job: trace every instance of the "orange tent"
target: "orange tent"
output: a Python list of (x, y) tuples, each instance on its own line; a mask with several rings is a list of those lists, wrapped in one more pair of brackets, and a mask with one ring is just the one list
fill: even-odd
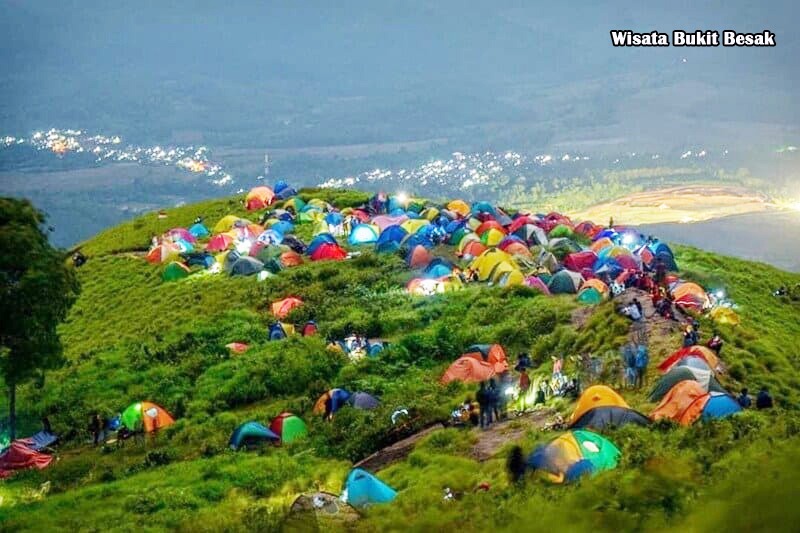
[(662, 362), (658, 367), (661, 372), (667, 372), (682, 359), (686, 357), (697, 357), (705, 360), (711, 370), (716, 370), (719, 365), (719, 359), (714, 351), (704, 346), (696, 345), (681, 349), (675, 352)]
[(154, 247), (147, 253), (146, 258), (147, 262), (155, 264), (165, 262), (171, 258), (175, 257), (180, 254), (180, 248), (176, 245), (170, 242), (164, 241)]
[(284, 299), (273, 302), (271, 307), (273, 315), (280, 319), (285, 318), (294, 309), (304, 304), (301, 299), (294, 297), (289, 297)]
[(581, 285), (580, 290), (583, 290), (589, 288), (593, 288), (597, 290), (601, 294), (606, 297), (610, 296), (609, 295), (609, 288), (602, 280), (595, 278), (590, 278), (592, 279), (585, 280), (583, 284)]
[(594, 242), (591, 246), (591, 250), (597, 254), (598, 253), (605, 248), (609, 247), (609, 248), (614, 246), (613, 240), (612, 242), (608, 237), (604, 237)]
[(424, 268), (432, 261), (433, 257), (425, 247), (421, 245), (416, 245), (410, 253), (408, 260), (409, 268), (416, 269)]
[(475, 233), (479, 236), (481, 236), (490, 229), (494, 229), (500, 232), (505, 235), (507, 233), (504, 227), (500, 223), (495, 220), (489, 220), (482, 223), (475, 229)]
[(685, 380), (674, 385), (649, 417), (655, 421), (667, 417), (687, 427), (700, 417), (710, 396), (699, 383), (693, 380)]
[(441, 379), (441, 383), (446, 384), (452, 381), (460, 381), (468, 383), (481, 382), (488, 380), (496, 375), (494, 365), (484, 361), (472, 357), (464, 356), (456, 360), (445, 372)]
[(470, 347), (468, 352), (462, 354), (462, 358), (467, 357), (486, 362), (492, 365), (496, 373), (502, 373), (508, 371), (508, 363), (506, 353), (500, 344), (492, 344), (490, 345), (475, 345)]
[(285, 268), (297, 266), (303, 264), (302, 256), (296, 252), (292, 251), (287, 251), (280, 255), (280, 261), (281, 265)]
[(275, 199), (275, 195), (272, 189), (265, 186), (260, 186), (252, 189), (247, 195), (245, 201), (247, 210), (256, 210), (265, 208), (272, 204)]
[(582, 393), (570, 419), (570, 424), (574, 423), (589, 410), (598, 407), (607, 407), (605, 406), (631, 408), (619, 394), (609, 387), (602, 385), (595, 385), (588, 388)]

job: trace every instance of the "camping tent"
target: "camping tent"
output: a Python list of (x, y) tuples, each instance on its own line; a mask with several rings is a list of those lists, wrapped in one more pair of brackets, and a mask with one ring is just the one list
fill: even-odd
[(562, 483), (574, 481), (586, 474), (590, 475), (600, 471), (616, 468), (620, 455), (620, 451), (611, 441), (593, 432), (582, 430), (572, 430), (563, 434), (544, 445), (538, 447), (528, 458), (528, 465), (533, 468), (547, 472), (551, 480), (557, 483)]
[(570, 418), (570, 424), (577, 422), (582, 416), (590, 410), (597, 407), (607, 407), (611, 406), (616, 407), (629, 408), (629, 406), (621, 396), (615, 391), (609, 387), (604, 385), (595, 385), (588, 388), (582, 393)]
[(162, 241), (161, 243), (151, 249), (146, 255), (146, 260), (150, 263), (155, 264), (162, 263), (175, 258), (181, 253), (181, 248), (175, 244), (169, 241)]
[(552, 294), (574, 294), (578, 292), (579, 287), (583, 284), (584, 280), (582, 276), (578, 273), (567, 270), (562, 270), (553, 275), (553, 276), (548, 284), (548, 288)]
[(667, 372), (684, 358), (693, 357), (701, 359), (707, 363), (708, 367), (712, 370), (718, 369), (719, 364), (719, 360), (715, 352), (704, 346), (696, 345), (680, 349), (672, 354), (657, 366), (661, 372)]
[(508, 371), (508, 363), (506, 353), (500, 344), (477, 344), (469, 347), (461, 357), (471, 357), (488, 363), (493, 365), (495, 372), (499, 374)]
[(737, 313), (733, 309), (726, 307), (714, 307), (709, 314), (711, 319), (720, 324), (735, 326), (739, 325), (740, 319)]
[(482, 382), (496, 376), (495, 365), (482, 360), (467, 356), (462, 356), (449, 366), (441, 378), (441, 383), (446, 384), (452, 381), (460, 381), (468, 383)]
[(359, 468), (354, 468), (348, 475), (345, 482), (341, 500), (359, 508), (371, 504), (391, 502), (396, 496), (396, 491), (368, 472)]
[(255, 187), (248, 192), (245, 199), (246, 209), (249, 211), (263, 209), (272, 204), (275, 200), (275, 193), (271, 188), (264, 186), (258, 186), (260, 187)]
[(220, 252), (226, 250), (231, 247), (234, 241), (230, 235), (224, 233), (213, 236), (206, 245), (206, 250), (210, 252)]
[(349, 397), (348, 402), (350, 405), (357, 409), (366, 410), (376, 409), (380, 404), (379, 400), (370, 394), (363, 392), (355, 392)]
[(12, 475), (14, 471), (31, 468), (42, 469), (46, 468), (52, 461), (53, 457), (49, 455), (41, 453), (30, 448), (21, 442), (17, 441), (13, 441), (7, 449), (0, 456), (0, 479), (6, 478)]
[(191, 272), (187, 266), (179, 262), (173, 261), (167, 265), (162, 273), (162, 279), (165, 281), (174, 281), (188, 277)]
[(209, 230), (201, 223), (194, 223), (188, 230), (190, 234), (196, 238), (204, 238), (209, 236), (210, 234)]
[(279, 436), (282, 443), (290, 443), (306, 436), (308, 432), (305, 422), (297, 416), (288, 412), (283, 412), (271, 421), (270, 430)]
[(689, 380), (698, 382), (706, 392), (726, 392), (715, 378), (710, 370), (697, 368), (689, 366), (679, 366), (676, 364), (655, 383), (649, 395), (648, 400), (655, 402), (660, 402), (669, 391), (673, 387), (679, 382)]
[(232, 265), (229, 272), (231, 276), (247, 276), (256, 274), (264, 269), (264, 264), (259, 260), (255, 258), (247, 256), (239, 257)]
[(266, 442), (277, 441), (281, 438), (272, 431), (256, 421), (250, 421), (238, 426), (231, 435), (229, 442), (230, 447), (234, 450), (238, 450), (242, 447), (248, 447)]
[(378, 240), (379, 235), (379, 231), (378, 227), (370, 224), (365, 224), (358, 224), (353, 227), (348, 238), (349, 245), (373, 244)]
[(288, 297), (283, 299), (273, 302), (271, 306), (272, 314), (280, 319), (287, 317), (292, 310), (303, 305), (303, 301), (301, 299), (294, 297)]
[(701, 385), (695, 381), (686, 380), (680, 382), (673, 387), (662, 400), (650, 416), (654, 420), (669, 418), (685, 426), (690, 425), (701, 417), (703, 420), (726, 417), (741, 411), (741, 408), (734, 398), (724, 393), (718, 392), (705, 392)]
[(325, 243), (318, 246), (310, 255), (312, 261), (331, 260), (343, 260), (347, 258), (347, 252), (337, 244)]
[(327, 391), (320, 396), (315, 403), (312, 412), (317, 415), (329, 414), (333, 414), (346, 404), (347, 400), (351, 397), (350, 393), (343, 389), (335, 388)]
[(136, 432), (141, 431), (149, 433), (168, 426), (174, 423), (174, 419), (166, 410), (154, 403), (144, 401), (132, 404), (125, 409), (121, 416), (121, 422), (128, 430)]

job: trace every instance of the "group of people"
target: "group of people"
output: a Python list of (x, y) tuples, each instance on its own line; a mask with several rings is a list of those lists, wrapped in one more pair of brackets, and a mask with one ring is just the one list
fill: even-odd
[(622, 355), (624, 366), (624, 375), (623, 382), (626, 388), (634, 388), (638, 389), (644, 386), (646, 382), (647, 369), (649, 364), (649, 355), (647, 345), (630, 342), (622, 348)]
[[(755, 407), (758, 409), (767, 409), (773, 407), (773, 399), (766, 387), (762, 387), (757, 394)], [(743, 388), (737, 398), (739, 405), (744, 409), (752, 407), (752, 400), (749, 394), (749, 390), (747, 388)]]

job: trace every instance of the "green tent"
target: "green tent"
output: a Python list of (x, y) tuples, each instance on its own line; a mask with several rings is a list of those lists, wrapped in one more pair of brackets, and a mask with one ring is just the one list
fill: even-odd
[(596, 471), (611, 469), (615, 468), (621, 454), (619, 450), (612, 442), (600, 435), (591, 431), (579, 430), (572, 430), (573, 436), (578, 443), (583, 457), (591, 462)]
[(189, 268), (182, 263), (173, 261), (167, 265), (162, 274), (162, 279), (165, 281), (174, 281), (185, 278), (189, 276), (190, 272)]
[(574, 231), (570, 227), (563, 224), (559, 224), (552, 229), (549, 233), (548, 237), (551, 239), (558, 238), (566, 238), (570, 239), (574, 238)]
[(592, 287), (587, 287), (579, 292), (577, 299), (580, 303), (588, 305), (596, 305), (602, 303), (603, 299), (602, 295), (596, 288)]
[(290, 443), (307, 435), (308, 431), (307, 427), (304, 421), (297, 416), (288, 412), (284, 412), (277, 416), (270, 425), (270, 430), (279, 436), (282, 443)]

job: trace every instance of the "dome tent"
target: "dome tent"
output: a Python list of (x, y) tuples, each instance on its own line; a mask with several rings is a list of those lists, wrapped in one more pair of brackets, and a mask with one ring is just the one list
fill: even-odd
[(248, 447), (267, 442), (274, 442), (280, 439), (278, 435), (258, 422), (254, 421), (249, 421), (237, 427), (232, 434), (229, 441), (229, 445), (233, 450), (237, 450), (243, 447)]
[(121, 423), (129, 430), (133, 432), (137, 432), (141, 431), (149, 433), (173, 424), (174, 420), (168, 412), (156, 404), (144, 401), (131, 404), (121, 415)]
[(363, 507), (371, 504), (382, 503), (386, 503), (394, 500), (397, 494), (396, 491), (368, 472), (359, 468), (354, 468), (348, 475), (346, 479), (341, 499), (346, 502), (356, 507)]
[(271, 421), (270, 430), (279, 436), (282, 443), (287, 444), (293, 442), (306, 436), (308, 432), (305, 422), (297, 416), (288, 412), (283, 412)]

